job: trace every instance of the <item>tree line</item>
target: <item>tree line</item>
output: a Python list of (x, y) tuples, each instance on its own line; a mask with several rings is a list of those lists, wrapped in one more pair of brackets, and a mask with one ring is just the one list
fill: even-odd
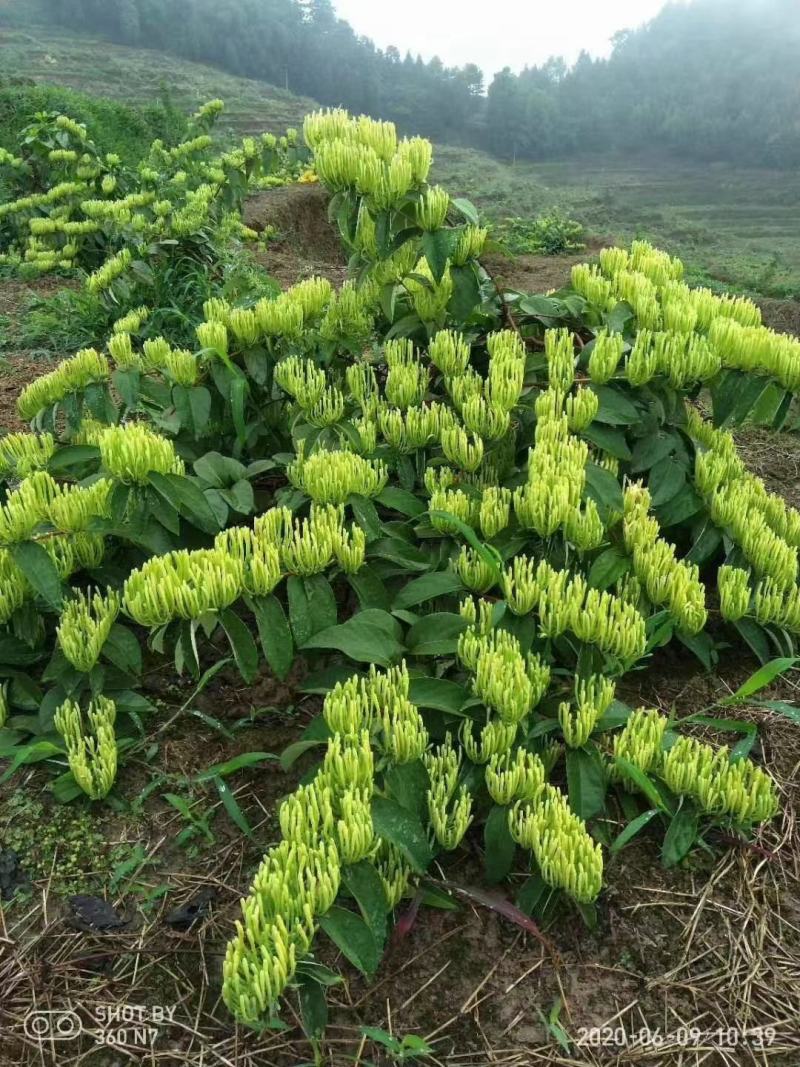
[(670, 3), (646, 26), (617, 34), (610, 57), (596, 60), (584, 52), (571, 68), (558, 57), (515, 74), (508, 68), (496, 74), (487, 89), (478, 66), (446, 67), (437, 57), (427, 62), (393, 48), (380, 49), (336, 15), (332, 0), (116, 0), (40, 0), (30, 8), (75, 31), (103, 35), (119, 43), (154, 48), (220, 67), (233, 74), (260, 79), (322, 102), (395, 120), (401, 128), (441, 141), (483, 147), (504, 158), (547, 159), (590, 150), (666, 150), (694, 159), (726, 159), (748, 164), (794, 165), (800, 162), (800, 24), (796, 0), (694, 0), (693, 4)]

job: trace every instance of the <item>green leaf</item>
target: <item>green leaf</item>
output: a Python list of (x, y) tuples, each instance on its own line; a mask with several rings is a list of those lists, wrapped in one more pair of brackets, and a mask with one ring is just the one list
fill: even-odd
[(721, 707), (744, 702), (748, 698), (770, 684), (775, 679), (796, 665), (799, 661), (797, 657), (784, 657), (771, 660), (756, 671), (731, 695), (719, 701)]
[(606, 589), (615, 583), (617, 579), (630, 570), (632, 566), (631, 558), (614, 545), (601, 553), (593, 562), (588, 575), (589, 586), (602, 590)]
[(771, 657), (771, 649), (767, 634), (763, 627), (754, 620), (749, 618), (743, 618), (733, 623), (733, 625), (761, 663), (765, 664), (769, 662)]
[(311, 635), (336, 624), (338, 611), (335, 596), (330, 583), (324, 574), (317, 574), (303, 579), (303, 584), (307, 600), (308, 609), (312, 625)]
[(328, 1020), (328, 1010), (325, 989), (308, 974), (303, 974), (300, 978), (298, 986), (302, 1027), (305, 1034), (312, 1041), (319, 1041), (324, 1035)]
[(659, 523), (665, 527), (681, 524), (702, 510), (704, 506), (703, 502), (690, 484), (686, 483), (681, 490), (664, 505), (657, 509), (656, 513)]
[(618, 852), (636, 836), (655, 816), (659, 814), (659, 809), (652, 808), (642, 813), (631, 821), (615, 839), (610, 848), (612, 854)]
[(492, 808), (484, 826), (484, 863), (487, 880), (491, 883), (495, 884), (503, 880), (509, 873), (512, 867), (516, 848), (516, 844), (510, 832), (508, 824), (508, 807), (495, 804)]
[(377, 835), (393, 844), (402, 851), (414, 869), (419, 873), (423, 873), (431, 863), (433, 858), (425, 831), (419, 819), (393, 800), (375, 795), (372, 804), (372, 813), (374, 829)]
[(231, 412), (237, 437), (237, 441), (241, 446), (246, 442), (247, 432), (245, 418), (245, 401), (249, 393), (249, 384), (247, 378), (240, 372), (232, 380), (230, 386), (230, 396)]
[(370, 499), (358, 494), (350, 494), (347, 502), (352, 509), (355, 519), (366, 535), (367, 541), (371, 542), (379, 538), (382, 532), (382, 525), (374, 504)]
[(257, 647), (249, 629), (233, 610), (227, 609), (219, 614), (220, 622), (228, 638), (238, 669), (246, 682), (252, 682), (258, 671), (259, 659)]
[(193, 465), (195, 473), (208, 486), (219, 489), (229, 488), (247, 476), (247, 470), (244, 465), (234, 458), (223, 455), (212, 450), (196, 460)]
[(800, 709), (794, 705), (784, 701), (763, 701), (759, 700), (753, 702), (755, 706), (762, 707), (784, 716), (788, 718), (795, 723), (800, 725)]
[(459, 614), (444, 612), (438, 612), (425, 616), (413, 625), (407, 633), (406, 640), (409, 651), (418, 656), (444, 655), (456, 652), (459, 637), (467, 626), (466, 620)]
[(15, 772), (21, 766), (43, 761), (54, 756), (65, 756), (64, 749), (46, 740), (41, 740), (30, 743), (17, 751), (10, 765), (0, 779), (0, 783), (6, 782)]
[(424, 232), (422, 239), (422, 249), (436, 282), (440, 282), (446, 269), (452, 248), (452, 239), (450, 230), (442, 228), (432, 232)]
[(464, 589), (460, 578), (454, 571), (448, 570), (426, 574), (403, 585), (394, 598), (392, 605), (393, 610), (406, 609), (442, 596), (456, 594)]
[(205, 533), (216, 534), (220, 529), (217, 519), (212, 510), (201, 489), (186, 477), (175, 474), (162, 474), (152, 471), (148, 475), (148, 480), (158, 493), (186, 519)]
[(604, 809), (607, 784), (605, 770), (598, 750), (593, 747), (589, 749), (568, 749), (566, 756), (567, 777), (570, 805), (574, 812), (584, 820), (588, 820)]
[(480, 224), (480, 220), (478, 211), (474, 204), (467, 198), (452, 198), (451, 205), (463, 215), (471, 225), (477, 226)]
[(343, 873), (343, 882), (356, 901), (366, 924), (370, 929), (381, 951), (386, 939), (388, 903), (381, 879), (374, 865), (365, 859), (358, 863), (344, 868)]
[(631, 473), (640, 473), (651, 469), (654, 465), (667, 458), (676, 448), (680, 441), (673, 433), (663, 433), (649, 434), (639, 440), (634, 447), (631, 458)]
[(314, 621), (311, 616), (307, 593), (302, 578), (292, 575), (287, 580), (287, 595), (290, 621), (295, 643), (300, 647), (314, 634)]
[(624, 772), (625, 776), (633, 782), (647, 798), (654, 807), (661, 811), (666, 811), (664, 803), (658, 790), (648, 776), (632, 763), (620, 756), (615, 756), (615, 765)]
[(388, 611), (390, 604), (390, 595), (383, 581), (373, 568), (367, 564), (362, 566), (356, 574), (348, 575), (347, 580), (356, 593), (361, 609), (374, 608)]
[(586, 494), (591, 499), (607, 514), (612, 511), (621, 513), (623, 509), (623, 498), (621, 485), (616, 477), (605, 469), (589, 461), (586, 465)]
[(686, 481), (686, 469), (685, 465), (673, 457), (667, 456), (654, 464), (650, 469), (648, 480), (648, 486), (651, 496), (651, 506), (659, 507), (673, 499), (683, 487)]
[(301, 644), (303, 649), (337, 649), (355, 661), (373, 663), (385, 667), (400, 658), (404, 649), (397, 639), (395, 621), (387, 612), (376, 609), (367, 609), (353, 616), (343, 624), (324, 629)]
[(422, 676), (410, 678), (409, 697), (410, 701), (419, 707), (433, 709), (452, 714), (458, 714), (461, 708), (471, 695), (465, 687), (449, 680), (435, 677)]
[(209, 781), (217, 777), (223, 778), (243, 768), (251, 767), (259, 763), (270, 761), (278, 761), (278, 757), (272, 753), (260, 751), (242, 753), (228, 760), (208, 768), (193, 777), (193, 781), (200, 782)]
[(360, 916), (339, 906), (334, 905), (319, 920), (320, 927), (341, 951), (351, 964), (368, 977), (375, 973), (380, 963), (381, 951), (372, 932)]
[(58, 610), (62, 602), (62, 584), (52, 559), (42, 545), (34, 541), (24, 541), (10, 546), (10, 552), (13, 560), (20, 569), (31, 586), (53, 609)]
[(253, 598), (252, 605), (258, 628), (260, 640), (265, 657), (271, 669), (279, 679), (284, 680), (288, 675), (292, 665), (294, 656), (294, 643), (288, 621), (282, 605), (275, 595)]
[(611, 385), (604, 385), (590, 384), (589, 388), (597, 395), (599, 403), (598, 411), (595, 417), (595, 421), (610, 425), (633, 425), (640, 421), (640, 415), (636, 408), (622, 391), (618, 387)]
[(424, 820), (426, 816), (426, 794), (431, 785), (427, 770), (421, 760), (415, 760), (404, 764), (390, 764), (385, 775), (385, 787), (389, 797), (418, 818)]
[(102, 648), (102, 654), (113, 664), (121, 670), (138, 675), (141, 673), (142, 665), (141, 647), (135, 634), (125, 626), (115, 622)]
[(665, 867), (671, 867), (677, 864), (686, 856), (698, 837), (698, 815), (694, 809), (685, 806), (680, 808), (672, 818), (664, 839), (662, 850), (662, 861)]
[(618, 459), (626, 461), (631, 459), (631, 452), (627, 444), (624, 433), (596, 423), (592, 423), (582, 431), (582, 435), (592, 443)]
[(451, 280), (453, 284), (453, 293), (448, 305), (448, 311), (456, 319), (461, 322), (468, 320), (474, 310), (481, 300), (481, 291), (480, 282), (473, 264), (469, 263), (463, 266), (451, 266)]
[(49, 461), (47, 467), (48, 472), (52, 474), (58, 474), (73, 467), (78, 467), (90, 464), (98, 465), (100, 457), (100, 451), (97, 446), (83, 445), (71, 445), (59, 449)]
[(313, 749), (327, 744), (327, 740), (319, 739), (307, 739), (305, 740), (299, 740), (287, 746), (282, 753), (280, 759), (281, 766), (284, 771), (290, 770), (294, 763), (299, 759), (307, 752)]
[(227, 813), (236, 826), (248, 837), (252, 837), (252, 830), (246, 818), (234, 796), (227, 785), (221, 777), (214, 777), (213, 781), (225, 809)]
[(408, 517), (416, 517), (424, 513), (426, 509), (425, 505), (419, 498), (409, 491), (393, 486), (386, 486), (375, 499), (384, 506)]

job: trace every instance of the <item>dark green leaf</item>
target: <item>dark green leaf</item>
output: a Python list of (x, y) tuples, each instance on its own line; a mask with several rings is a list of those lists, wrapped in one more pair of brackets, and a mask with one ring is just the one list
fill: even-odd
[(672, 456), (667, 456), (651, 466), (647, 485), (651, 495), (651, 503), (653, 507), (659, 507), (671, 500), (684, 486), (686, 479), (686, 466)]
[(466, 629), (467, 624), (460, 614), (439, 612), (424, 617), (411, 627), (406, 637), (406, 642), (409, 649), (416, 656), (444, 655), (455, 652), (460, 634)]
[(327, 628), (302, 643), (301, 647), (309, 649), (319, 648), (336, 649), (358, 662), (374, 663), (385, 668), (401, 657), (404, 650), (396, 637), (395, 622), (388, 613), (377, 609), (367, 609), (352, 617), (343, 624)]
[(294, 656), (294, 645), (290, 628), (282, 605), (275, 595), (254, 598), (252, 603), (264, 655), (271, 669), (279, 679), (284, 680), (290, 671)]
[(159, 494), (185, 518), (204, 532), (214, 535), (220, 529), (217, 520), (201, 489), (186, 477), (175, 474), (161, 474), (151, 470), (148, 476), (149, 481)]
[(509, 831), (507, 807), (495, 804), (492, 808), (484, 826), (484, 861), (486, 877), (489, 883), (495, 884), (503, 880), (509, 873), (512, 867), (516, 848), (516, 844)]
[(366, 859), (343, 869), (343, 882), (356, 901), (365, 922), (371, 931), (380, 950), (382, 950), (386, 937), (388, 904), (381, 879), (373, 864)]
[(125, 626), (115, 622), (103, 646), (102, 653), (107, 659), (122, 671), (130, 672), (137, 675), (141, 673), (142, 665), (141, 647), (135, 634)]
[(424, 676), (411, 678), (409, 690), (409, 698), (416, 706), (434, 709), (453, 714), (458, 714), (465, 701), (469, 699), (470, 693), (465, 687), (457, 683), (441, 678)]
[(606, 775), (600, 755), (594, 747), (590, 749), (568, 749), (566, 756), (567, 775), (570, 805), (574, 812), (584, 820), (588, 820), (603, 810), (605, 804), (606, 784)]
[(251, 767), (256, 764), (268, 761), (277, 761), (278, 757), (273, 753), (259, 751), (255, 752), (246, 752), (238, 755), (228, 760), (208, 768), (194, 776), (194, 781), (199, 782), (209, 781), (217, 777), (223, 778), (243, 768)]
[(386, 772), (385, 782), (390, 798), (420, 819), (424, 819), (426, 811), (426, 795), (430, 786), (430, 782), (427, 770), (421, 760), (417, 760), (402, 764), (391, 764)]
[(400, 488), (387, 485), (375, 499), (386, 507), (409, 517), (417, 517), (426, 510), (424, 503), (412, 493)]
[(610, 853), (615, 853), (619, 851), (635, 837), (660, 811), (656, 808), (651, 808), (633, 819), (615, 839), (610, 848)]
[(384, 797), (374, 796), (372, 804), (373, 825), (376, 835), (393, 844), (400, 849), (418, 873), (423, 873), (432, 861), (432, 855), (425, 831), (419, 819), (415, 817), (407, 810), (394, 801)]
[(696, 811), (689, 807), (684, 806), (680, 808), (672, 818), (664, 839), (662, 850), (662, 861), (665, 867), (671, 867), (680, 862), (687, 854), (697, 839), (698, 833), (698, 817)]
[(298, 988), (302, 1026), (305, 1034), (312, 1041), (319, 1041), (324, 1035), (328, 1019), (328, 1010), (325, 989), (305, 973), (300, 979)]
[(772, 659), (755, 672), (731, 695), (719, 701), (721, 707), (744, 702), (751, 696), (767, 686), (776, 678), (795, 666), (799, 661), (797, 657)]
[(589, 586), (603, 590), (614, 584), (620, 577), (631, 569), (632, 563), (631, 558), (614, 545), (604, 551), (593, 561), (588, 577)]
[(60, 608), (62, 600), (62, 585), (54, 563), (42, 545), (34, 541), (24, 541), (10, 546), (10, 552), (14, 562), (18, 566), (33, 589), (54, 609)]
[(220, 622), (228, 638), (238, 669), (246, 682), (252, 682), (258, 671), (259, 659), (257, 647), (249, 629), (234, 611), (228, 609), (220, 613)]
[(221, 777), (215, 777), (213, 781), (225, 809), (227, 813), (236, 826), (248, 837), (252, 837), (252, 830), (246, 818), (234, 796), (227, 785)]
[(319, 925), (352, 964), (367, 977), (375, 973), (380, 962), (381, 950), (368, 926), (360, 916), (339, 906), (334, 906), (319, 919)]
[(457, 593), (463, 591), (463, 586), (459, 577), (454, 571), (448, 570), (426, 574), (403, 585), (394, 598), (392, 605), (393, 609), (406, 609), (438, 597)]
[(592, 443), (605, 451), (615, 458), (626, 461), (632, 457), (623, 432), (599, 424), (593, 423), (582, 431), (582, 435)]

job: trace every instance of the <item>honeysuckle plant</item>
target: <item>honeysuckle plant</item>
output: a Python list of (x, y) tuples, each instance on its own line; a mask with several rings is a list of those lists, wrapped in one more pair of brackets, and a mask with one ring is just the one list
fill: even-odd
[[(748, 419), (780, 427), (794, 392), (800, 341), (766, 330), (753, 303), (686, 287), (680, 262), (642, 242), (601, 252), (598, 263), (574, 268), (571, 287), (545, 297), (496, 291), (479, 263), (484, 234), (472, 208), (427, 183), (431, 147), (418, 139), (399, 141), (392, 125), (333, 111), (308, 116), (304, 136), (351, 258), (352, 278), (337, 292), (324, 279), (306, 279), (273, 299), (207, 301), (194, 350), (173, 347), (167, 337), (146, 336), (146, 306), (119, 319), (104, 352), (86, 349), (22, 391), (18, 407), (33, 429), (0, 440), (0, 471), (6, 494), (0, 517), (0, 664), (5, 754), (69, 765), (59, 795), (106, 796), (125, 752), (119, 723), (132, 713), (142, 645), (199, 678), (224, 638), (246, 683), (265, 665), (282, 679), (304, 659), (306, 691), (324, 695), (323, 711), (283, 761), (317, 750), (319, 766), (279, 808), (281, 838), (257, 870), (224, 962), (222, 996), (235, 1018), (254, 1027), (270, 1025), (286, 992), (332, 980), (312, 956), (320, 929), (367, 975), (376, 971), (393, 912), (416, 885), (430, 886), (432, 864), (481, 827), (487, 880), (499, 883), (520, 862), (528, 873), (517, 903), (542, 922), (569, 906), (591, 923), (604, 880), (604, 859), (646, 826), (661, 827), (663, 862), (681, 863), (695, 842), (752, 833), (779, 810), (777, 785), (750, 755), (757, 731), (747, 722), (627, 706), (618, 698), (623, 679), (675, 639), (711, 669), (721, 642), (744, 641), (765, 665), (729, 701), (746, 701), (793, 663), (800, 622), (800, 516), (745, 469), (730, 429)], [(704, 744), (690, 733), (698, 723), (738, 735), (734, 748)], [(607, 829), (613, 818), (627, 823), (614, 838)]]

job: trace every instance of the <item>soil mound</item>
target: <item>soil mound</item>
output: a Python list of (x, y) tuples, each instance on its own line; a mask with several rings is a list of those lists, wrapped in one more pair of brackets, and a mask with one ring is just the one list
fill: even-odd
[(249, 198), (244, 206), (243, 217), (245, 225), (259, 232), (269, 227), (275, 231), (275, 237), (271, 238), (266, 252), (256, 255), (258, 260), (284, 287), (312, 274), (325, 276), (335, 284), (341, 284), (346, 276), (346, 262), (337, 230), (327, 219), (329, 196), (321, 186), (314, 184), (295, 184), (262, 191)]

